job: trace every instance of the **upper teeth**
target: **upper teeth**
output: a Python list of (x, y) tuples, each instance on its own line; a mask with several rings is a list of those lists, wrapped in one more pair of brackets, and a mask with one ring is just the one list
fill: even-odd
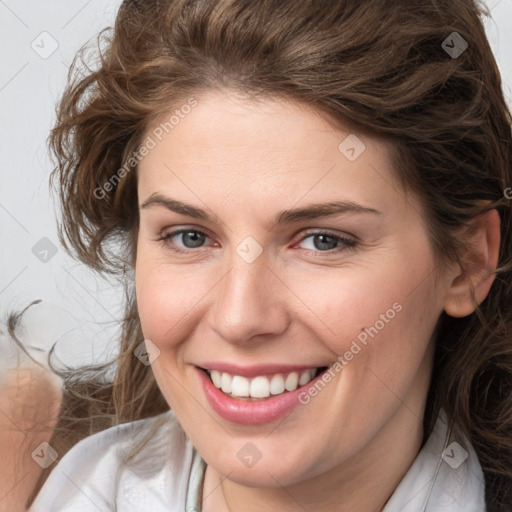
[(281, 394), (286, 391), (294, 391), (300, 386), (307, 384), (315, 375), (317, 368), (313, 368), (299, 372), (292, 372), (288, 374), (276, 374), (271, 377), (263, 376), (258, 376), (251, 379), (214, 370), (209, 371), (210, 376), (214, 385), (225, 393), (233, 396), (240, 397), (265, 398), (271, 395), (276, 395)]

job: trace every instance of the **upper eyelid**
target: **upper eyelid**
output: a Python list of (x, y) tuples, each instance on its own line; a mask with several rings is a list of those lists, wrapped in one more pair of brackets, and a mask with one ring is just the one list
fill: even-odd
[(323, 228), (325, 229), (319, 228), (308, 228), (299, 232), (305, 231), (303, 236), (299, 239), (301, 240), (311, 235), (318, 234), (326, 234), (331, 236), (338, 237), (344, 239), (353, 239), (354, 241), (358, 238), (353, 235), (346, 233), (341, 233), (331, 229)]
[(208, 232), (203, 229), (196, 228), (190, 227), (179, 227), (175, 228), (162, 229), (160, 237), (164, 238), (170, 238), (189, 231), (196, 232), (203, 234), (210, 238), (213, 238)]

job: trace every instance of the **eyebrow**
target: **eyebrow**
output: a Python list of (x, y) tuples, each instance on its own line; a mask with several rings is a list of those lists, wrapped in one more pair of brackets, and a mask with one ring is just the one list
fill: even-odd
[[(360, 213), (367, 214), (382, 215), (382, 212), (350, 201), (337, 201), (333, 202), (321, 203), (311, 205), (301, 208), (296, 208), (279, 212), (274, 218), (274, 224), (280, 224), (292, 223), (299, 221), (320, 218), (343, 213)], [(140, 209), (146, 209), (155, 206), (160, 206), (179, 214), (185, 215), (200, 220), (212, 223), (216, 221), (206, 211), (191, 205), (162, 195), (157, 193), (154, 193), (142, 203)]]

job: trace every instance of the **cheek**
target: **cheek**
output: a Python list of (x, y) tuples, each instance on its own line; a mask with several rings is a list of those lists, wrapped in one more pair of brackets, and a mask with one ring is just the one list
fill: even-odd
[(330, 408), (334, 402), (338, 412), (329, 416), (310, 420), (311, 428), (331, 432), (333, 444), (339, 443), (340, 435), (363, 442), (362, 431), (369, 435), (377, 430), (403, 400), (407, 400), (408, 408), (419, 413), (429, 374), (429, 360), (427, 356), (432, 332), (442, 309), (442, 302), (436, 289), (432, 272), (433, 262), (427, 250), (410, 257), (397, 253), (384, 264), (372, 267), (345, 269), (337, 274), (330, 272), (320, 278), (317, 273), (314, 279), (303, 279), (294, 289), (298, 295), (307, 298), (313, 314), (307, 313), (303, 320), (319, 341), (333, 353), (333, 384), (328, 384), (330, 391), (312, 396), (320, 408)]
[(141, 250), (136, 264), (135, 277), (137, 304), (139, 315), (144, 336), (155, 342), (161, 349), (170, 348), (179, 342), (185, 334), (185, 330), (189, 317), (194, 314), (194, 308), (205, 292), (195, 274), (185, 269), (170, 270), (169, 266), (147, 252)]
[(319, 333), (324, 333), (321, 338), (330, 351), (340, 356), (347, 355), (346, 360), (362, 359), (379, 356), (398, 363), (410, 360), (411, 355), (422, 356), (442, 309), (442, 301), (434, 286), (434, 261), (427, 246), (422, 250), (404, 250), (403, 254), (397, 253), (387, 260), (383, 259), (374, 267), (343, 269), (339, 272), (333, 270), (322, 275), (306, 276), (293, 286), (299, 297), (306, 297), (311, 313), (307, 313), (305, 321)]

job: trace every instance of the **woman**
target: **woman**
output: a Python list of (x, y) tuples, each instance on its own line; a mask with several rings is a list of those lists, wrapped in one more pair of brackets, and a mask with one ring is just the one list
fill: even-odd
[(480, 20), (483, 9), (472, 1), (314, 1), (142, 0), (123, 3), (97, 69), (79, 75), (77, 66), (59, 107), (57, 123), (50, 140), (57, 166), (54, 176), (63, 203), (62, 240), (79, 259), (98, 271), (118, 273), (127, 289), (127, 309), (120, 356), (104, 407), (115, 425), (80, 442), (58, 463), (31, 508), (33, 512), (74, 510), (165, 511), (337, 510), (368, 511), (500, 511), (512, 509), (512, 469), (511, 204), (503, 193), (512, 180), (511, 117), (503, 97), (499, 73)]

